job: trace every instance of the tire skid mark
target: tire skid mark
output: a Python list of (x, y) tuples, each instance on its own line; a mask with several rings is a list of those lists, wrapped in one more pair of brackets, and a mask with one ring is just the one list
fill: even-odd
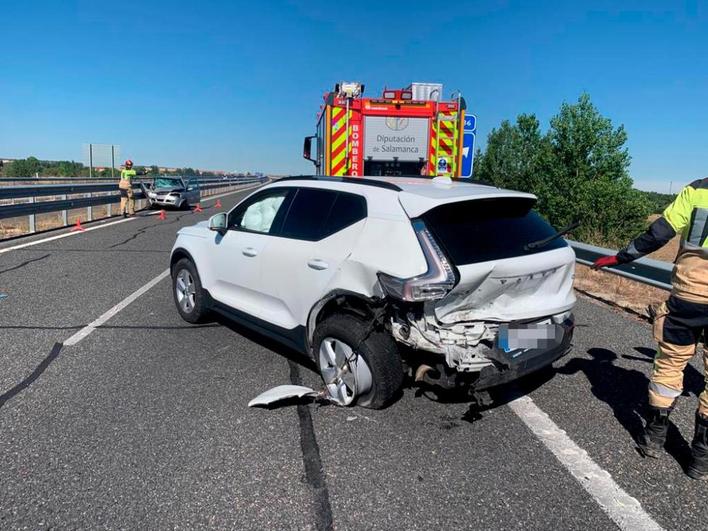
[(17, 270), (26, 266), (34, 262), (40, 261), (45, 259), (51, 256), (51, 252), (42, 256), (35, 258), (27, 260), (18, 265), (0, 271), (0, 275), (12, 271)]
[(153, 228), (162, 227), (173, 224), (178, 222), (185, 216), (191, 214), (190, 212), (175, 217), (169, 221), (165, 223), (158, 224), (148, 225), (138, 230), (134, 234), (123, 241), (109, 246), (108, 249), (113, 249), (120, 246), (124, 245), (134, 240), (139, 236), (145, 234), (149, 229)]
[(59, 355), (64, 344), (56, 342), (50, 352), (32, 372), (32, 373), (19, 383), (9, 390), (0, 396), (0, 409), (11, 399), (26, 389), (39, 378), (42, 374)]
[[(298, 403), (297, 409), (300, 431), (300, 440), (306, 479), (314, 495), (315, 512), (316, 520), (315, 525), (318, 530), (334, 530), (332, 512), (326, 480), (319, 449), (315, 434), (309, 405)], [(289, 360), (290, 380), (293, 385), (302, 385), (299, 366), (296, 362)]]

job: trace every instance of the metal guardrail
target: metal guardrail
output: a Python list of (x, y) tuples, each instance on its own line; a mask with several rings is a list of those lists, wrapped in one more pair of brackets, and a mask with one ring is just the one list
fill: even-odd
[[(100, 183), (105, 182), (118, 182), (120, 177), (87, 177), (89, 176), (75, 177), (46, 176), (44, 177), (0, 177), (0, 183), (9, 182), (34, 182), (39, 183), (48, 181), (57, 182), (88, 182), (92, 183), (96, 182)], [(260, 178), (256, 175), (238, 175), (234, 176), (196, 176), (200, 181), (205, 180), (243, 179), (255, 179)], [(185, 178), (185, 175), (162, 175), (161, 173), (160, 177), (180, 177)], [(157, 177), (157, 175), (149, 174), (143, 177), (150, 178)]]
[[(85, 184), (46, 184), (10, 186), (0, 186), (0, 200), (12, 200), (13, 204), (0, 205), (0, 220), (25, 216), (29, 216), (29, 233), (35, 232), (35, 215), (62, 211), (63, 225), (67, 226), (67, 211), (80, 208), (87, 208), (87, 216), (86, 221), (92, 221), (92, 207), (102, 205), (108, 205), (108, 217), (112, 216), (110, 205), (121, 201), (117, 186), (118, 180), (104, 182)], [(258, 183), (267, 181), (267, 177), (236, 177), (234, 178), (205, 178), (199, 179), (199, 186), (201, 191), (219, 189)], [(133, 183), (135, 200), (145, 199), (140, 180)], [(62, 199), (52, 199), (45, 201), (37, 201), (38, 198), (50, 198), (58, 196)], [(15, 199), (28, 199), (28, 202), (14, 203)], [(73, 195), (80, 197), (66, 197)]]
[(112, 183), (86, 184), (75, 184), (32, 185), (10, 186), (0, 186), (0, 199), (14, 199), (35, 197), (42, 197), (60, 195), (79, 194), (108, 191), (115, 191), (117, 187), (117, 183), (113, 182)]
[[(8, 186), (0, 186), (0, 200), (7, 199), (34, 198), (61, 195), (82, 194), (117, 191), (118, 179), (110, 182), (73, 184), (47, 184)], [(259, 178), (210, 179), (199, 179), (200, 188), (204, 190), (224, 186), (229, 186), (234, 184), (247, 184), (259, 181)], [(136, 191), (136, 199), (144, 197), (140, 188), (140, 181), (135, 181), (133, 187)], [(0, 205), (0, 209), (4, 208)]]
[[(641, 258), (630, 263), (602, 269), (604, 271), (637, 281), (642, 283), (666, 290), (672, 290), (671, 279), (674, 264), (646, 258)], [(589, 266), (600, 257), (616, 255), (617, 251), (605, 248), (568, 240), (569, 245), (574, 249), (577, 263)]]

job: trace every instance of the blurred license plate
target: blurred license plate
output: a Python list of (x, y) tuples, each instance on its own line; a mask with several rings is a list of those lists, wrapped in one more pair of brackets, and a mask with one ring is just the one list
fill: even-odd
[(519, 350), (522, 351), (533, 349), (548, 349), (556, 346), (561, 343), (563, 336), (563, 328), (553, 323), (535, 323), (531, 324), (499, 325), (497, 345), (500, 349), (507, 353)]

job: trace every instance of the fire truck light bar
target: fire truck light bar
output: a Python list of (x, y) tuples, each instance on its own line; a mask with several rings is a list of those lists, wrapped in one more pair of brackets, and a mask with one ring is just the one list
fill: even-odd
[(337, 92), (339, 97), (351, 98), (355, 98), (360, 97), (363, 93), (364, 89), (364, 85), (360, 83), (356, 82), (342, 82), (337, 84), (335, 88), (335, 92)]
[(399, 101), (397, 100), (406, 101), (413, 101), (413, 95), (412, 91), (408, 90), (391, 90), (385, 89), (382, 96), (384, 100), (390, 100)]

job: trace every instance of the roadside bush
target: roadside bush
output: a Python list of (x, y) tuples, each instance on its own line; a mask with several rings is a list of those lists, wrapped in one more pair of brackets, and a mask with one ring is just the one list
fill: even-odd
[(645, 194), (633, 188), (633, 183), (628, 173), (630, 157), (626, 148), (627, 134), (622, 126), (614, 128), (610, 119), (602, 116), (594, 106), (587, 94), (582, 94), (575, 104), (563, 104), (558, 114), (551, 119), (548, 131), (542, 135), (538, 119), (533, 115), (519, 114), (515, 124), (505, 121), (489, 134), (486, 152), (478, 152), (475, 162), (475, 178), (491, 182), (499, 186), (531, 192), (539, 196), (538, 209), (557, 229), (576, 221), (581, 221), (581, 226), (572, 234), (575, 239), (606, 246), (617, 247), (625, 244), (645, 227), (652, 207)]

